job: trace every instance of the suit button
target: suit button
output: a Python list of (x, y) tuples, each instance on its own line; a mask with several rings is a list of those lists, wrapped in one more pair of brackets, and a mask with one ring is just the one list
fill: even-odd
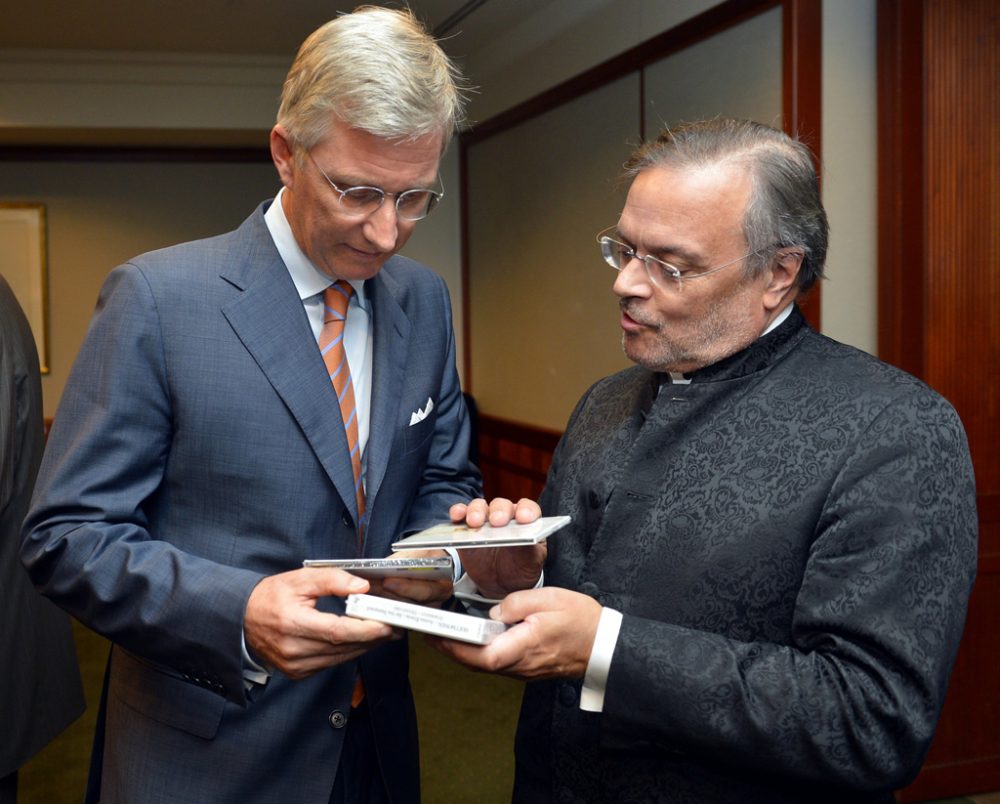
[(347, 723), (347, 717), (341, 710), (335, 710), (329, 714), (328, 720), (331, 726), (336, 729), (342, 729)]
[(563, 682), (560, 686), (558, 693), (559, 700), (561, 704), (567, 707), (573, 706), (577, 703), (578, 697), (576, 686), (572, 684)]
[(353, 522), (349, 513), (346, 508), (342, 515), (342, 521), (345, 526), (349, 528), (353, 528)]

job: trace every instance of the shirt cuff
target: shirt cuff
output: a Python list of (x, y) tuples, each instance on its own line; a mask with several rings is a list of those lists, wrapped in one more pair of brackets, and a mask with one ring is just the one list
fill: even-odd
[(271, 673), (255, 661), (250, 655), (245, 642), (245, 633), (241, 633), (241, 644), (243, 664), (242, 674), (245, 682), (245, 686), (249, 689), (250, 685), (262, 685), (266, 684), (270, 677)]
[(448, 547), (444, 547), (445, 552), (452, 558), (453, 564), (453, 584), (457, 584), (463, 577), (463, 568), (462, 563), (456, 548)]
[[(500, 602), (500, 599), (494, 599), (485, 597), (479, 594), (479, 590), (477, 585), (467, 573), (463, 573), (454, 584), (453, 589), (453, 594), (455, 598), (466, 603), (486, 605), (492, 605)], [(537, 589), (544, 586), (544, 569), (540, 574), (539, 578), (533, 588)]]
[(605, 607), (602, 610), (591, 653), (586, 670), (580, 698), (580, 710), (598, 712), (603, 712), (605, 691), (612, 658), (619, 634), (623, 618), (622, 614), (616, 610)]

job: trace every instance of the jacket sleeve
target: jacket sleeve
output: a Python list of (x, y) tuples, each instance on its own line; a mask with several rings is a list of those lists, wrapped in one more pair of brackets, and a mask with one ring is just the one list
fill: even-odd
[(185, 552), (150, 531), (147, 510), (166, 492), (162, 486), (173, 434), (170, 379), (166, 368), (156, 301), (140, 269), (125, 265), (111, 274), (101, 293), (95, 315), (64, 392), (45, 455), (32, 507), (23, 529), (22, 559), (34, 582), (43, 593), (82, 622), (145, 661), (150, 661), (241, 704), (245, 703), (241, 670), (242, 621), (247, 598), (262, 575)]
[(604, 709), (606, 730), (627, 743), (642, 742), (675, 751), (705, 753), (715, 759), (823, 782), (889, 790), (909, 782), (919, 769), (934, 730), (963, 627), (968, 596), (975, 575), (977, 524), (973, 475), (964, 433), (955, 412), (944, 400), (929, 394), (897, 400), (882, 411), (857, 441), (833, 483), (808, 548), (801, 585), (793, 607), (790, 644), (738, 640), (718, 634), (625, 614), (609, 677)]

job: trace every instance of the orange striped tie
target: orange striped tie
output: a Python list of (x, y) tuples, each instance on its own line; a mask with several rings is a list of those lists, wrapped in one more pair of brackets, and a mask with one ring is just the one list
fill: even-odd
[(353, 385), (344, 343), (344, 331), (348, 306), (354, 290), (345, 280), (339, 280), (324, 291), (324, 321), (319, 340), (319, 346), (331, 381), (339, 401), (353, 469), (358, 516), (358, 548), (360, 554), (363, 538), (365, 503), (365, 496), (361, 472), (361, 458), (356, 405)]
[[(345, 280), (339, 280), (324, 291), (324, 309), (323, 326), (320, 334), (319, 345), (328, 373), (339, 401), (353, 469), (358, 516), (358, 555), (362, 553), (365, 503), (365, 497), (361, 474), (361, 460), (356, 405), (353, 385), (343, 339), (348, 306), (354, 290)], [(364, 685), (359, 672), (352, 693), (352, 707), (357, 708), (365, 697)]]

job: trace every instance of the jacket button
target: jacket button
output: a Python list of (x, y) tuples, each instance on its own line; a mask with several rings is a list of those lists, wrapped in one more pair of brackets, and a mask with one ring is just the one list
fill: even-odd
[(578, 698), (576, 686), (565, 682), (560, 685), (558, 693), (559, 700), (562, 705), (569, 707), (577, 703)]
[(347, 717), (341, 710), (335, 710), (329, 714), (328, 720), (331, 726), (335, 729), (342, 729), (347, 723)]
[(353, 528), (353, 522), (349, 513), (346, 508), (342, 515), (342, 522), (346, 527)]

